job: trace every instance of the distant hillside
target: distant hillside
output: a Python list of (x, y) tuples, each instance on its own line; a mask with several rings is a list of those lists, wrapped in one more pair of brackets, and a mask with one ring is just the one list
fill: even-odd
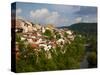
[(78, 24), (74, 24), (68, 27), (66, 27), (78, 33), (91, 35), (96, 35), (97, 33), (97, 23), (76, 23)]

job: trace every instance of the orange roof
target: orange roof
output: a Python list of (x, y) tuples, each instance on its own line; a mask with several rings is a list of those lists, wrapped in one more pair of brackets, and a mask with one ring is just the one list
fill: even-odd
[(40, 46), (37, 44), (31, 44), (32, 48), (38, 48)]

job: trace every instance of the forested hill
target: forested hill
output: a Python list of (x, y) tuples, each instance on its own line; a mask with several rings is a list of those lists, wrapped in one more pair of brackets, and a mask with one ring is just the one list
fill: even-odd
[(91, 51), (88, 53), (86, 60), (87, 58), (88, 63), (88, 67), (97, 67), (97, 23), (76, 23), (78, 24), (74, 24), (68, 27), (70, 29), (77, 33), (82, 34), (80, 35), (85, 35), (85, 40), (88, 45), (87, 50), (87, 51)]
[(77, 24), (73, 24), (70, 26), (68, 28), (74, 31), (82, 34), (93, 35), (97, 35), (97, 23), (75, 23)]

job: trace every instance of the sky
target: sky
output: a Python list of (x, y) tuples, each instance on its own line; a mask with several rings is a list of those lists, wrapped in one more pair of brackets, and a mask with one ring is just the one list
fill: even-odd
[(26, 20), (30, 21), (34, 23), (38, 23), (42, 25), (48, 24), (52, 24), (56, 26), (57, 27), (65, 26), (69, 26), (75, 23), (85, 22), (88, 23), (86, 22), (90, 23), (97, 22), (97, 7), (83, 6), (65, 5), (51, 4), (35, 3), (29, 3), (17, 2), (16, 5), (16, 16), (17, 18)]

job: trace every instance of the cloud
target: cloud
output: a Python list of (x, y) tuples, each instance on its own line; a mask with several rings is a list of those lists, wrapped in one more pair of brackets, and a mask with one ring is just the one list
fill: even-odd
[[(51, 23), (56, 25), (57, 26), (64, 26), (62, 25), (68, 26), (75, 23), (82, 22), (97, 22), (97, 7), (84, 6), (70, 5), (53, 4), (39, 4), (41, 3), (37, 4), (39, 3), (29, 4), (26, 3), (22, 4), (18, 3), (16, 8), (17, 8), (16, 10), (18, 18), (22, 18), (23, 19), (24, 17), (24, 20), (28, 20), (34, 23), (46, 24)], [(16, 7), (14, 6), (13, 6), (14, 8), (11, 8), (15, 11), (14, 9)]]
[(22, 13), (22, 9), (21, 8), (17, 8), (16, 11), (16, 19), (25, 19), (21, 16), (19, 15)]
[(23, 11), (19, 8), (16, 9), (16, 14), (19, 14)]
[(73, 13), (80, 10), (80, 6), (67, 5), (51, 5), (50, 8), (51, 6), (52, 10), (58, 11), (62, 13), (72, 14)]
[(83, 6), (85, 7), (81, 6), (79, 11), (75, 12), (75, 15), (77, 15), (77, 17), (80, 17), (76, 19), (76, 21), (87, 22), (97, 22), (97, 7), (93, 7)]
[(51, 12), (46, 18), (46, 20), (45, 18), (46, 23), (50, 23), (57, 24), (57, 23), (60, 18), (60, 14), (59, 16), (58, 12)]
[(97, 22), (97, 16), (91, 15), (93, 16), (90, 15), (88, 16), (84, 16), (83, 18), (83, 22)]
[(77, 17), (75, 20), (76, 23), (78, 23), (82, 21), (82, 17)]
[(30, 16), (34, 22), (36, 22), (44, 24), (56, 24), (54, 25), (59, 26), (60, 24), (64, 25), (63, 24), (67, 23), (68, 20), (60, 15), (58, 12), (54, 11), (50, 12), (48, 9), (44, 8), (40, 9), (38, 9), (34, 11), (35, 10), (30, 11)]
[(50, 14), (48, 10), (44, 8), (45, 9), (38, 9), (34, 11), (30, 11), (30, 16), (35, 19), (38, 19), (48, 17)]
[(97, 7), (87, 7), (83, 6), (85, 7), (80, 7), (80, 10), (76, 12), (76, 14), (81, 15), (96, 15), (97, 13)]

